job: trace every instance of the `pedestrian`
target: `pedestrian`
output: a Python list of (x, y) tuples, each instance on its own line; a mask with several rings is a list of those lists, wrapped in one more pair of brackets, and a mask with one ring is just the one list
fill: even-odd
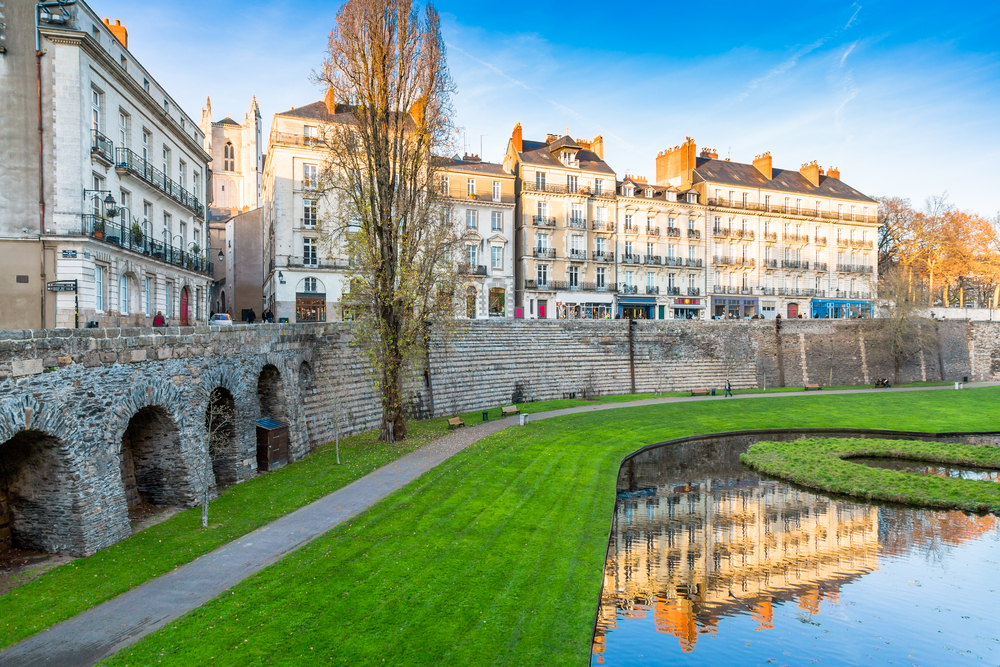
[(728, 378), (725, 383), (724, 397), (732, 397), (733, 395), (732, 390), (731, 383)]
[(157, 311), (157, 312), (153, 320), (153, 327), (159, 327), (166, 326), (165, 319), (161, 311)]
[(253, 324), (256, 318), (256, 316), (253, 309), (250, 309), (247, 315), (247, 320), (249, 324)]

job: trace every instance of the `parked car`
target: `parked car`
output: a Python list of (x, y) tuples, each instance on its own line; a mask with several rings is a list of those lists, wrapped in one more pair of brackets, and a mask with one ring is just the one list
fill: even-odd
[(233, 325), (234, 321), (230, 315), (226, 313), (216, 313), (211, 316), (209, 323), (211, 325)]

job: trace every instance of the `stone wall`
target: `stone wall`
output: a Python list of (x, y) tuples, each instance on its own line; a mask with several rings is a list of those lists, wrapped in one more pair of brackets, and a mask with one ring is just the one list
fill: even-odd
[[(13, 541), (48, 551), (91, 553), (129, 535), (127, 481), (134, 479), (133, 504), (137, 496), (153, 502), (192, 506), (219, 481), (242, 481), (256, 474), (256, 419), (272, 415), (290, 422), (290, 458), (295, 461), (334, 437), (338, 415), (341, 435), (376, 428), (381, 412), (364, 359), (353, 346), (349, 323), (164, 328), (0, 331), (0, 504), (10, 509), (0, 513), (0, 534), (8, 515)], [(425, 367), (414, 368), (406, 392), (415, 414), (444, 416), (527, 400), (721, 387), (728, 376), (736, 388), (870, 383), (876, 376), (892, 376), (892, 363), (876, 348), (867, 321), (769, 320), (743, 322), (651, 321), (476, 321), (433, 330)], [(1000, 380), (1000, 322), (939, 322), (925, 349), (902, 363), (899, 380)], [(210, 393), (219, 387), (231, 394), (236, 414), (232, 451), (214, 461), (207, 442), (205, 416)]]

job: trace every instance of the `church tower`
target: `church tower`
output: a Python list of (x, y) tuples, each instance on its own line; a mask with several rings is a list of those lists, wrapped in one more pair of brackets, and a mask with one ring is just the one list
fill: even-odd
[(211, 169), (211, 185), (212, 201), (209, 213), (211, 220), (220, 221), (261, 206), (263, 159), (262, 122), (260, 108), (254, 95), (241, 124), (228, 115), (220, 121), (214, 121), (210, 96), (206, 100), (206, 105), (202, 112), (201, 126), (205, 133), (205, 149), (212, 156)]

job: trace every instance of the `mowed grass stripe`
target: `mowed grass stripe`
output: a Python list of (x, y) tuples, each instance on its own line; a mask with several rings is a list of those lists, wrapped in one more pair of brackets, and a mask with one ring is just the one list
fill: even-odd
[(206, 605), (110, 659), (107, 664), (225, 665), (382, 664), (411, 665), (585, 665), (613, 504), (616, 475), (621, 457), (643, 445), (685, 435), (749, 428), (812, 427), (892, 428), (927, 431), (992, 430), (998, 425), (997, 388), (972, 390), (843, 395), (675, 404), (590, 413), (540, 422), (492, 435), (436, 468), (351, 522), (334, 530)]

